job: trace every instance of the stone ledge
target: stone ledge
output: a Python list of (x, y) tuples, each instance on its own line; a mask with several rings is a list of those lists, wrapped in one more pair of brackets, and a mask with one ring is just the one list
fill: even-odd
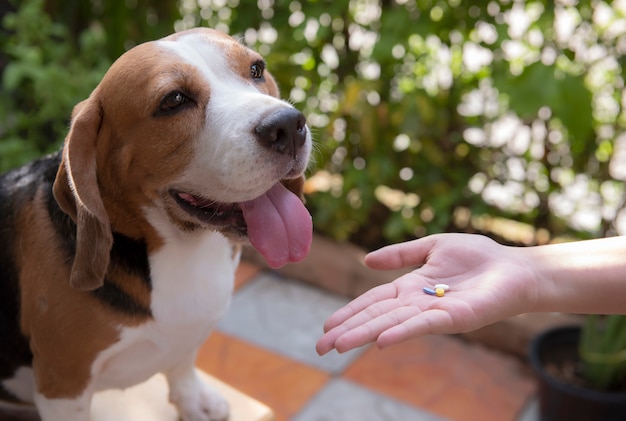
[[(289, 264), (275, 271), (286, 277), (300, 280), (317, 286), (333, 293), (353, 298), (376, 286), (389, 282), (406, 273), (408, 269), (393, 271), (377, 271), (367, 268), (363, 262), (366, 251), (350, 243), (339, 243), (318, 235), (314, 235), (311, 251), (305, 260), (297, 264)], [(529, 344), (533, 337), (543, 330), (555, 326), (569, 324), (578, 324), (582, 321), (580, 316), (557, 313), (534, 313), (519, 315), (460, 336), (470, 341), (481, 343), (488, 347), (520, 357), (525, 358)], [(266, 270), (270, 269), (263, 258), (253, 248), (245, 248), (243, 255), (244, 259)]]
[[(302, 262), (295, 264), (289, 264), (275, 271), (287, 277), (301, 280), (318, 286), (334, 293), (353, 298), (374, 287), (391, 281), (407, 271), (377, 271), (367, 268), (362, 261), (366, 252), (360, 248), (350, 243), (339, 243), (315, 234), (309, 255)], [(261, 255), (252, 248), (245, 248), (243, 254), (243, 258), (265, 269), (270, 269)]]

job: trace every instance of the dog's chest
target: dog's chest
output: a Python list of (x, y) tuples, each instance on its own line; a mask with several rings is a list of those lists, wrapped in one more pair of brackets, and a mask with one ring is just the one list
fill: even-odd
[(233, 249), (229, 241), (219, 234), (211, 232), (188, 241), (170, 243), (149, 257), (153, 285), (151, 307), (155, 323), (164, 329), (169, 327), (176, 329), (182, 326), (212, 326), (227, 309), (231, 298), (235, 270), (239, 262), (239, 256), (234, 254)]
[(234, 255), (229, 242), (219, 234), (209, 233), (179, 241), (173, 240), (149, 257), (152, 285), (151, 302), (152, 320), (139, 326), (122, 328), (120, 341), (100, 354), (94, 364), (92, 369), (97, 383), (96, 388), (125, 387), (141, 381), (155, 373), (172, 368), (180, 361), (187, 359), (205, 339), (228, 308), (232, 294), (234, 273), (239, 260), (238, 255)]

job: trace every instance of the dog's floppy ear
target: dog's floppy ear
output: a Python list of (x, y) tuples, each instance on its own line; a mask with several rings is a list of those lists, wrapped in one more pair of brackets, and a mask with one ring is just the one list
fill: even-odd
[(92, 290), (102, 286), (108, 265), (113, 241), (109, 218), (104, 207), (97, 181), (96, 160), (96, 141), (102, 120), (102, 111), (94, 94), (88, 99), (82, 102), (74, 108), (70, 130), (65, 140), (62, 159), (53, 188), (54, 196), (62, 210), (68, 214), (76, 223), (76, 251), (70, 277), (70, 283), (72, 287), (83, 290)]
[(288, 179), (282, 180), (282, 184), (289, 190), (297, 196), (305, 203), (304, 191), (305, 177), (301, 176), (294, 179)]

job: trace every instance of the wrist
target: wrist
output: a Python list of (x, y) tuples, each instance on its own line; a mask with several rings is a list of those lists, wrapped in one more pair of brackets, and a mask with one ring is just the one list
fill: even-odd
[(590, 240), (531, 247), (527, 247), (525, 255), (534, 273), (528, 290), (534, 294), (532, 311), (579, 313), (602, 313), (606, 314), (624, 311), (624, 280), (626, 272), (626, 237), (615, 237), (608, 239)]
[(543, 258), (540, 247), (523, 247), (514, 249), (514, 253), (518, 259), (518, 265), (520, 272), (520, 277), (522, 284), (521, 289), (524, 293), (527, 304), (527, 312), (541, 312), (550, 307), (549, 303), (551, 299), (554, 281), (551, 275), (550, 261)]

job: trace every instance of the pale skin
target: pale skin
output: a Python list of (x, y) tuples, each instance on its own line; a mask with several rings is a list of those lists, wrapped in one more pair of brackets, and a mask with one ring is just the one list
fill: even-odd
[[(438, 234), (407, 242), (388, 246), (368, 254), (365, 259), (366, 265), (373, 269), (386, 270), (409, 268), (413, 270), (389, 283), (371, 289), (331, 315), (324, 325), (324, 334), (317, 343), (317, 353), (323, 355), (334, 349), (341, 353), (372, 342), (383, 348), (425, 335), (469, 332), (517, 314), (532, 312), (558, 312), (588, 314), (615, 314), (626, 313), (626, 236), (529, 247), (512, 247), (502, 245), (484, 236), (469, 234)], [(422, 289), (441, 283), (448, 284), (450, 289), (442, 298), (425, 294)]]

